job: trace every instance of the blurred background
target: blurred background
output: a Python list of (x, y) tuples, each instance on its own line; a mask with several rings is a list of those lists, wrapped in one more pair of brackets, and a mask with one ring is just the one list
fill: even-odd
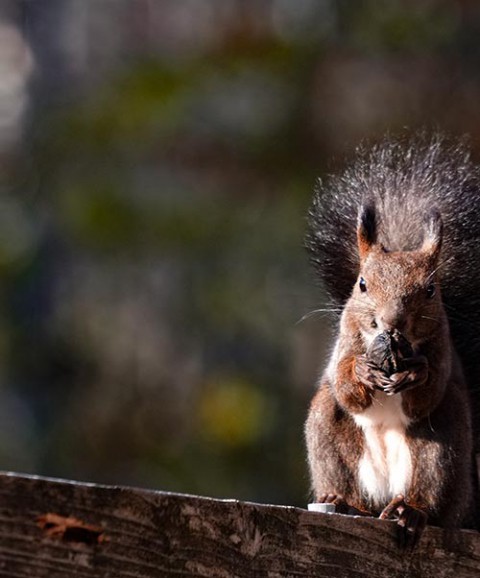
[(0, 469), (267, 502), (303, 505), (308, 501), (308, 480), (303, 443), (303, 421), (329, 344), (329, 320), (321, 315), (303, 316), (326, 302), (311, 273), (302, 244), (307, 210), (316, 178), (340, 168), (362, 138), (377, 139), (385, 132), (433, 126), (455, 134), (470, 133), (476, 156), (480, 133), (480, 5), (475, 1), (181, 0), (0, 0)]

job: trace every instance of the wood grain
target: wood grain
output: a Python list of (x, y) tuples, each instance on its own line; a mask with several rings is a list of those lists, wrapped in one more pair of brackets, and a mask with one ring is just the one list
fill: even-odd
[(378, 520), (309, 512), (293, 507), (263, 505), (118, 487), (111, 487), (0, 473), (0, 578), (47, 577), (51, 578), (82, 577), (128, 578), (179, 577), (329, 577), (387, 577), (458, 578), (480, 576), (480, 533), (463, 531), (449, 537), (437, 528), (428, 527), (415, 554), (404, 553), (397, 548), (395, 541), (395, 523)]

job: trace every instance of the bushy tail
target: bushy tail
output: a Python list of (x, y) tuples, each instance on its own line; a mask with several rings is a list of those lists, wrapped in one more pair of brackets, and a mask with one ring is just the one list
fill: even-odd
[(423, 135), (418, 138), (385, 139), (373, 148), (360, 147), (354, 163), (342, 173), (318, 183), (309, 213), (309, 227), (305, 243), (330, 299), (337, 306), (342, 306), (350, 295), (359, 270), (356, 230), (359, 208), (366, 199), (374, 203), (379, 220), (379, 241), (390, 250), (411, 250), (419, 247), (422, 239), (424, 215), (434, 207), (440, 212), (445, 227), (439, 270), (442, 293), (454, 343), (461, 358), (472, 395), (474, 408), (474, 423), (477, 429), (475, 437), (480, 449), (480, 169), (471, 161), (468, 148), (463, 141), (452, 141), (437, 135), (430, 137)]

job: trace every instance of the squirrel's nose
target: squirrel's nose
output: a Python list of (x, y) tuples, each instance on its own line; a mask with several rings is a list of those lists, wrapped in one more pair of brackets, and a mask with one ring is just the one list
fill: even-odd
[(406, 325), (407, 325), (405, 320), (404, 319), (400, 319), (393, 322), (389, 322), (381, 320), (381, 326), (384, 332), (385, 331), (394, 331), (395, 329), (402, 333), (405, 331)]
[(407, 321), (406, 317), (402, 312), (397, 309), (394, 310), (386, 311), (381, 314), (379, 319), (381, 328), (385, 331), (392, 331), (396, 329), (401, 332), (403, 332), (407, 325)]

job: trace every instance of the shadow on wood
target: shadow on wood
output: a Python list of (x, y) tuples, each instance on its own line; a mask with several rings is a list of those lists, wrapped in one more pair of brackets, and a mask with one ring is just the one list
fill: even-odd
[(29, 577), (42, 578), (90, 577), (147, 578), (172, 576), (225, 577), (387, 577), (458, 578), (480, 576), (480, 534), (464, 530), (455, 534), (455, 545), (445, 549), (443, 531), (428, 527), (415, 554), (403, 553), (395, 546), (395, 523), (333, 514), (321, 514), (290, 507), (263, 505), (118, 487), (111, 487), (0, 473), (0, 577), (17, 578)]

